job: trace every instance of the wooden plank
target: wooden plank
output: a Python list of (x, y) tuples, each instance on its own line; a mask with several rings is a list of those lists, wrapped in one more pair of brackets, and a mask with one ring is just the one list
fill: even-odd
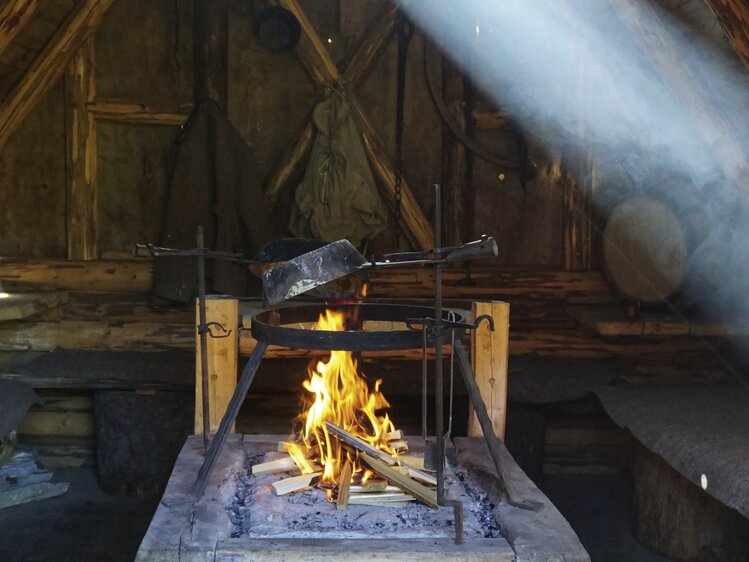
[(42, 51), (37, 56), (22, 78), (7, 95), (0, 106), (0, 149), (7, 141), (44, 95), (57, 81), (62, 75), (68, 63), (85, 40), (93, 34), (99, 26), (113, 0), (85, 0), (78, 4)]
[(147, 259), (84, 261), (69, 262), (64, 260), (48, 259), (41, 260), (0, 258), (0, 281), (7, 290), (12, 288), (16, 283), (28, 285), (50, 285), (63, 290), (92, 291), (109, 292), (114, 291), (137, 292), (147, 292), (151, 290), (153, 274), (153, 260)]
[(62, 304), (68, 302), (68, 293), (64, 292), (38, 292), (36, 293), (16, 293), (10, 294), (4, 293), (0, 293), (0, 321), (13, 320), (22, 319), (36, 314), (51, 307), (57, 307)]
[(96, 186), (96, 126), (94, 118), (87, 110), (87, 104), (95, 98), (95, 84), (94, 79), (95, 69), (93, 37), (89, 37), (77, 51), (65, 72), (65, 85), (66, 145), (67, 155), (66, 178), (66, 218), (67, 258), (73, 260), (93, 260), (97, 258), (98, 222)]
[(52, 411), (35, 410), (29, 411), (17, 429), (19, 435), (51, 435), (77, 437), (90, 437), (95, 435), (95, 417), (93, 411)]
[(749, 4), (744, 0), (706, 0), (708, 5), (716, 16), (735, 50), (749, 69)]
[(362, 460), (376, 473), (390, 482), (396, 485), (406, 492), (412, 495), (422, 502), (431, 507), (436, 508), (438, 507), (436, 495), (436, 490), (431, 489), (417, 482), (408, 476), (404, 476), (380, 460), (372, 457), (365, 453), (361, 453)]
[(322, 473), (318, 472), (309, 474), (305, 474), (285, 479), (275, 482), (271, 486), (274, 495), (279, 496), (285, 495), (304, 490), (314, 485), (319, 479)]
[[(238, 343), (239, 333), (238, 329), (239, 317), (238, 299), (217, 295), (209, 295), (206, 299), (206, 313), (207, 323), (217, 322), (224, 327), (224, 332), (216, 327), (209, 328), (218, 337), (208, 336), (208, 368), (210, 432), (216, 433), (234, 392), (237, 380)], [(196, 303), (196, 317), (195, 340), (196, 358), (195, 433), (202, 433), (203, 422), (202, 401), (202, 378), (199, 336), (197, 331), (198, 317), (197, 300)], [(231, 431), (235, 431), (233, 425)]]
[(250, 472), (254, 475), (274, 474), (279, 472), (298, 471), (299, 469), (291, 456), (287, 456), (282, 458), (257, 464), (253, 465)]
[(0, 11), (0, 53), (2, 53), (9, 44), (12, 43), (17, 34), (31, 21), (39, 4), (38, 0), (7, 0)]
[(344, 463), (340, 476), (338, 484), (338, 494), (336, 500), (336, 504), (337, 510), (345, 510), (349, 503), (351, 485), (351, 481), (353, 470), (353, 465), (351, 461), (347, 459)]
[(136, 124), (180, 126), (185, 124), (193, 108), (193, 103), (188, 101), (173, 101), (155, 98), (143, 100), (97, 99), (89, 102), (86, 107), (89, 113), (99, 120), (119, 123)]
[[(487, 323), (483, 321), (478, 329), (472, 331), (471, 348), (471, 356), (472, 366), (480, 392), (486, 406), (496, 436), (503, 441), (505, 437), (507, 393), (509, 336), (509, 324), (510, 304), (503, 302), (476, 302), (473, 306), (473, 314), (474, 318), (487, 313), (493, 318), (495, 331), (491, 331)], [(477, 416), (471, 406), (469, 415), (468, 436), (475, 437), (483, 435)]]

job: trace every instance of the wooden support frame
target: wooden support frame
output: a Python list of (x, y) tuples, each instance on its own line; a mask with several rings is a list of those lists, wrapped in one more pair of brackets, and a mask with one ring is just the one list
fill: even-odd
[[(486, 313), (493, 318), (495, 330), (492, 332), (486, 322), (482, 322), (480, 326), (472, 332), (471, 347), (471, 359), (473, 371), (490, 417), (495, 434), (501, 441), (505, 439), (509, 345), (509, 318), (510, 306), (507, 302), (492, 301), (488, 302), (474, 302), (472, 309), (475, 318)], [(477, 437), (483, 434), (476, 415), (471, 407), (469, 411), (468, 437)]]
[(70, 61), (80, 47), (98, 28), (113, 0), (83, 0), (78, 4), (52, 38), (35, 59), (24, 75), (8, 94), (0, 106), (0, 150), (7, 141), (42, 98), (62, 75)]
[(39, 0), (7, 0), (0, 11), (0, 53), (4, 52), (5, 48), (13, 41), (16, 36), (31, 20), (39, 4)]
[(97, 161), (96, 138), (96, 121), (86, 106), (95, 99), (95, 66), (93, 38), (89, 37), (76, 53), (67, 68), (65, 75), (66, 162), (66, 230), (67, 257), (71, 260), (94, 260), (98, 258), (97, 244), (98, 232), (98, 221), (96, 183)]
[[(386, 7), (382, 17), (377, 18), (372, 29), (341, 76), (324, 45), (297, 0), (269, 0), (269, 4), (289, 10), (300, 23), (302, 35), (295, 48), (295, 53), (315, 84), (323, 85), (342, 81), (350, 86), (347, 90), (347, 95), (358, 118), (366, 153), (389, 204), (394, 206), (395, 194), (395, 170), (385, 152), (383, 144), (355, 98), (353, 88), (366, 74), (379, 54), (385, 47), (395, 28), (397, 9), (392, 6)], [(265, 182), (265, 192), (269, 200), (275, 201), (296, 175), (295, 171), (306, 154), (312, 141), (312, 125), (301, 129), (291, 149), (287, 150), (281, 162), (268, 176)], [(433, 245), (433, 230), (407, 182), (402, 179), (401, 185), (403, 221), (409, 241), (416, 247), (427, 249)]]
[(153, 125), (180, 126), (185, 123), (193, 109), (193, 103), (189, 101), (176, 101), (161, 99), (128, 100), (120, 99), (94, 99), (87, 103), (86, 107), (89, 113), (98, 120), (119, 123)]
[[(208, 367), (210, 432), (217, 432), (222, 418), (225, 414), (237, 383), (237, 370), (239, 350), (238, 328), (239, 324), (239, 301), (234, 298), (221, 295), (206, 296), (206, 323), (219, 322), (224, 328), (224, 332), (214, 326), (210, 328), (211, 332), (219, 337), (208, 336)], [(202, 433), (203, 428), (202, 403), (202, 376), (199, 337), (197, 326), (199, 322), (199, 313), (196, 300), (196, 322), (195, 339), (196, 343), (195, 414), (195, 433)]]

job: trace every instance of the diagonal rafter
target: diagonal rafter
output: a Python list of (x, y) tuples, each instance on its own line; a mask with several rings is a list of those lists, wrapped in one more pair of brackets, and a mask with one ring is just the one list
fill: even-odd
[[(283, 8), (291, 12), (299, 21), (302, 32), (300, 39), (295, 48), (298, 58), (316, 84), (320, 85), (341, 80), (341, 76), (324, 45), (296, 0), (269, 0), (269, 4)], [(343, 75), (343, 81), (353, 86), (364, 77), (386, 45), (394, 30), (397, 17), (397, 7), (388, 6), (353, 57)], [(386, 154), (382, 143), (352, 92), (353, 88), (347, 88), (347, 94), (352, 107), (358, 117), (366, 153), (383, 190), (387, 195), (387, 201), (392, 207), (395, 203), (395, 169)], [(266, 194), (271, 200), (275, 199), (288, 184), (308, 151), (312, 141), (313, 125), (309, 121), (301, 130), (291, 149), (286, 152), (280, 165), (266, 180)], [(424, 214), (407, 182), (401, 178), (402, 215), (407, 237), (415, 247), (426, 249), (433, 245), (433, 231), (431, 225)]]
[(60, 79), (68, 64), (86, 39), (92, 36), (103, 20), (104, 15), (112, 4), (112, 0), (84, 0), (79, 2), (18, 82), (7, 95), (0, 106), (0, 149), (4, 146), (8, 139), (26, 118), (39, 101), (56, 82)]
[(0, 10), (0, 54), (13, 41), (16, 36), (31, 20), (39, 4), (38, 0), (8, 0), (4, 6)]

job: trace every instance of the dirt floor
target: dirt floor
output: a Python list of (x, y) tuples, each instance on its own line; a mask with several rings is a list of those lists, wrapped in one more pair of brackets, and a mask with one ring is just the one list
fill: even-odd
[[(90, 561), (132, 561), (156, 507), (156, 500), (145, 501), (105, 494), (99, 490), (94, 469), (57, 469), (54, 480), (71, 482), (70, 490), (63, 496), (6, 509), (0, 511), (0, 560), (4, 562), (43, 561), (85, 562)], [(667, 562), (671, 559), (657, 555), (640, 546), (631, 535), (631, 482), (626, 476), (554, 476), (545, 478), (543, 489), (570, 522), (595, 562)]]

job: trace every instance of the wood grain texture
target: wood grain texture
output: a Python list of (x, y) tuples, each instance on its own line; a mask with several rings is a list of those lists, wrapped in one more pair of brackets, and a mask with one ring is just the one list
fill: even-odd
[[(466, 222), (466, 210), (473, 203), (465, 199), (468, 179), (468, 165), (466, 147), (455, 136), (447, 126), (443, 125), (442, 139), (443, 153), (442, 157), (444, 198), (443, 212), (444, 236), (445, 245), (458, 245), (470, 239), (470, 230)], [(466, 95), (463, 72), (456, 64), (443, 55), (442, 60), (442, 93), (449, 112), (455, 125), (465, 133), (467, 121), (465, 113)]]
[(96, 125), (94, 117), (87, 111), (87, 104), (95, 99), (95, 67), (93, 39), (89, 37), (78, 50), (66, 69), (65, 78), (66, 104), (65, 102), (67, 163), (66, 172), (66, 234), (67, 258), (73, 260), (93, 260), (97, 258), (98, 221), (96, 183)]
[(749, 69), (749, 4), (743, 0), (705, 0), (716, 16), (727, 35), (732, 45), (745, 64)]
[[(218, 431), (219, 426), (234, 392), (237, 380), (239, 306), (236, 299), (209, 295), (206, 299), (206, 319), (208, 323), (217, 321), (229, 332), (228, 337), (213, 338), (209, 335), (207, 340), (208, 348), (208, 369), (210, 430), (212, 434)], [(203, 433), (201, 348), (197, 328), (199, 321), (198, 305), (196, 301), (196, 319), (195, 342), (196, 355), (195, 398), (195, 434)], [(212, 327), (210, 331), (218, 336), (227, 335), (216, 327)], [(231, 431), (235, 431), (233, 425)]]
[(194, 0), (193, 5), (194, 16), (193, 20), (194, 38), (194, 99), (196, 103), (205, 99), (213, 99), (226, 114), (228, 107), (228, 0)]
[[(493, 319), (495, 330), (491, 331), (487, 322), (483, 321), (478, 329), (471, 331), (471, 359), (473, 371), (483, 400), (490, 418), (495, 435), (503, 442), (505, 437), (508, 371), (510, 304), (503, 302), (475, 302), (472, 310), (474, 318), (488, 313)], [(472, 406), (469, 410), (468, 437), (478, 437), (484, 435)]]
[(68, 301), (68, 293), (64, 292), (38, 292), (36, 293), (15, 293), (5, 298), (0, 297), (0, 321), (9, 320), (19, 320), (36, 314), (49, 308), (60, 306)]
[(0, 147), (4, 146), (8, 139), (25, 119), (44, 95), (62, 75), (68, 63), (80, 47), (98, 28), (113, 0), (86, 0), (78, 4), (42, 51), (38, 54), (21, 79), (6, 96), (0, 107)]
[(312, 146), (315, 133), (315, 127), (309, 118), (298, 133), (295, 140), (282, 155), (279, 165), (271, 171), (264, 183), (264, 192), (268, 202), (275, 203), (286, 189), (295, 181), (301, 178), (305, 167), (307, 157)]
[(167, 125), (180, 126), (185, 123), (193, 108), (193, 102), (176, 100), (174, 101), (154, 98), (139, 100), (97, 99), (88, 102), (86, 107), (89, 113), (99, 120), (121, 123), (136, 124)]
[(387, 2), (380, 14), (375, 17), (372, 24), (367, 31), (362, 42), (348, 63), (343, 74), (343, 81), (355, 85), (362, 81), (367, 75), (384, 50), (393, 35), (399, 13), (396, 2)]
[(12, 43), (17, 34), (30, 22), (34, 15), (39, 4), (38, 0), (7, 0), (0, 11), (0, 53), (2, 53), (8, 45)]

